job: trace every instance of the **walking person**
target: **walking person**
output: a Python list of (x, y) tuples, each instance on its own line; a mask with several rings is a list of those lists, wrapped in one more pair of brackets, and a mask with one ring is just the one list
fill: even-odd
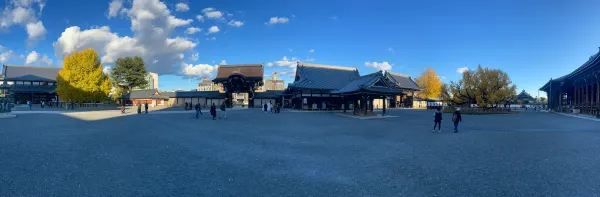
[(210, 113), (212, 117), (213, 120), (216, 120), (216, 107), (214, 103), (213, 102), (210, 108)]
[(267, 112), (268, 105), (265, 103), (263, 106), (263, 111), (266, 112)]
[(29, 108), (29, 110), (32, 110), (32, 102), (28, 100), (27, 103), (27, 104)]
[(196, 114), (195, 116), (197, 120), (198, 118), (199, 120), (199, 116), (202, 115), (201, 108), (201, 106), (198, 102), (195, 106)]
[(436, 126), (438, 130), (437, 132), (441, 133), (441, 127), (442, 115), (441, 108), (437, 108), (436, 112), (434, 114), (434, 128), (432, 132), (436, 133)]
[(140, 114), (141, 114), (141, 103), (138, 102), (137, 105), (137, 113)]
[(227, 119), (227, 115), (226, 110), (225, 102), (223, 102), (220, 107), (220, 109), (222, 112), (221, 119)]
[(462, 120), (461, 112), (459, 111), (462, 109), (458, 108), (457, 108), (453, 114), (452, 120), (454, 124), (454, 133), (457, 133), (458, 132), (458, 128), (459, 124)]
[(267, 106), (267, 112), (272, 112), (272, 103), (270, 100)]
[(145, 110), (145, 114), (148, 114), (148, 104), (146, 101), (144, 105)]

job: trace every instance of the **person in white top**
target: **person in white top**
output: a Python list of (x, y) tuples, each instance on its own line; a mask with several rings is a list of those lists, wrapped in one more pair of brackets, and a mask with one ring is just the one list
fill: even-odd
[(272, 112), (272, 104), (270, 101), (267, 105), (267, 112)]

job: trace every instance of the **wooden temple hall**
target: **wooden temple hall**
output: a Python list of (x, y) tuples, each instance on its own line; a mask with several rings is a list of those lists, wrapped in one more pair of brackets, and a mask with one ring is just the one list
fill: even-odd
[(574, 71), (566, 75), (556, 79), (552, 79), (539, 89), (546, 92), (548, 97), (548, 108), (553, 111), (575, 113), (579, 113), (600, 116), (600, 51), (594, 55), (586, 62)]
[(366, 113), (376, 108), (383, 109), (397, 107), (410, 107), (415, 92), (420, 90), (414, 80), (407, 76), (388, 72), (383, 73), (381, 71), (366, 75), (360, 76), (357, 68), (304, 63), (299, 62), (297, 66), (294, 82), (289, 85), (285, 93), (285, 98), (289, 100), (289, 107), (297, 109), (312, 110), (354, 110), (355, 113)]

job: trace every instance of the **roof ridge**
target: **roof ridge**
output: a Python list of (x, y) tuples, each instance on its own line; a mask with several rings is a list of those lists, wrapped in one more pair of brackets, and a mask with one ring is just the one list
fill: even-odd
[(342, 66), (330, 65), (319, 64), (309, 63), (304, 63), (300, 62), (299, 64), (304, 67), (314, 67), (323, 68), (334, 69), (341, 70), (352, 71), (356, 71), (359, 70), (355, 67)]
[(386, 72), (391, 74), (392, 75), (400, 76), (405, 77), (409, 77), (410, 79), (410, 75), (401, 73), (399, 73), (391, 71), (386, 71)]

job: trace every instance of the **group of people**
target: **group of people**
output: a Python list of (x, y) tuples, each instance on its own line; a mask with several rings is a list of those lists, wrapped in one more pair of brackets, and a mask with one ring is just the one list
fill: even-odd
[[(437, 108), (435, 113), (434, 114), (434, 127), (432, 132), (435, 133), (441, 133), (441, 127), (442, 115), (441, 108)], [(456, 108), (456, 109), (453, 113), (452, 117), (452, 121), (454, 125), (454, 133), (457, 133), (458, 131), (458, 127), (460, 122), (462, 122), (462, 114), (461, 116), (460, 108)], [(437, 127), (437, 132), (436, 130)]]
[(275, 103), (273, 106), (272, 102), (268, 102), (270, 103), (265, 103), (263, 106), (263, 111), (265, 112), (276, 113), (280, 113), (281, 109), (281, 105), (279, 103)]
[[(141, 103), (138, 103), (137, 106), (137, 113), (140, 114), (142, 113), (142, 108), (140, 107), (142, 107)], [(144, 103), (144, 113), (147, 114), (148, 114), (148, 103)]]
[[(217, 108), (215, 104), (216, 103), (212, 103), (209, 111), (211, 116), (213, 120), (216, 120), (217, 118)], [(196, 111), (195, 116), (196, 119), (198, 119), (203, 115), (202, 112), (202, 108), (200, 104), (198, 103), (194, 105), (194, 110)], [(224, 102), (219, 106), (221, 113), (220, 119), (227, 119), (227, 115), (225, 102)], [(192, 106), (191, 104), (188, 105)]]

